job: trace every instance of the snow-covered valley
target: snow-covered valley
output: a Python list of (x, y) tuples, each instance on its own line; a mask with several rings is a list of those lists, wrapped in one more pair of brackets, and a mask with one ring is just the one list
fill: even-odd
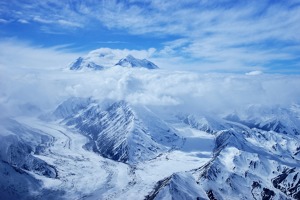
[[(57, 177), (47, 177), (37, 174), (25, 169), (20, 169), (37, 180), (41, 180), (43, 189), (51, 191), (61, 191), (62, 197), (69, 199), (130, 199), (134, 198), (143, 199), (153, 188), (156, 182), (178, 172), (191, 170), (207, 163), (212, 157), (212, 153), (214, 142), (214, 137), (204, 132), (192, 129), (187, 127), (181, 131), (182, 137), (185, 133), (188, 136), (182, 147), (182, 150), (176, 150), (164, 153), (150, 160), (133, 165), (129, 165), (104, 158), (94, 152), (86, 150), (84, 146), (88, 141), (87, 137), (67, 127), (61, 125), (57, 122), (47, 122), (34, 118), (17, 118), (19, 122), (52, 138), (48, 148), (41, 153), (33, 155), (43, 160), (55, 168), (57, 172)], [(40, 197), (38, 193), (31, 197)]]

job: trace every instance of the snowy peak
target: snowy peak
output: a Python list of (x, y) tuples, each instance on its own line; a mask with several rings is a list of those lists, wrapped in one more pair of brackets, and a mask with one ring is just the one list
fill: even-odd
[(154, 69), (158, 69), (158, 66), (153, 63), (150, 61), (146, 59), (138, 59), (132, 56), (133, 55), (128, 55), (127, 57), (120, 60), (116, 65), (118, 66), (134, 68), (141, 68)]
[(138, 59), (132, 56), (133, 55), (128, 55), (124, 58), (123, 59), (121, 54), (117, 52), (113, 52), (106, 49), (97, 49), (95, 50), (90, 52), (86, 55), (78, 58), (68, 66), (69, 69), (74, 71), (91, 70), (101, 70), (108, 69), (112, 67), (117, 66), (132, 68), (133, 68), (159, 69), (157, 68), (159, 67), (152, 62), (146, 59)]
[(80, 70), (87, 69), (98, 70), (102, 70), (104, 67), (100, 65), (96, 64), (93, 62), (85, 59), (81, 57), (79, 57), (75, 62), (71, 63), (70, 68), (70, 70)]

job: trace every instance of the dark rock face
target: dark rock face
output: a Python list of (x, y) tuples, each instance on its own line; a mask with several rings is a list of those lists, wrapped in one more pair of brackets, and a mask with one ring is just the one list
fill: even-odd
[(263, 188), (263, 192), (261, 193), (262, 199), (263, 200), (268, 200), (272, 199), (275, 195), (275, 192), (267, 188)]
[(214, 196), (212, 189), (211, 191), (210, 189), (207, 193), (208, 198), (211, 200), (217, 200)]
[(273, 186), (278, 189), (280, 190), (287, 195), (296, 199), (300, 199), (300, 185), (299, 168), (297, 171), (296, 168), (292, 168), (290, 169), (285, 169), (281, 174), (276, 177), (272, 179)]

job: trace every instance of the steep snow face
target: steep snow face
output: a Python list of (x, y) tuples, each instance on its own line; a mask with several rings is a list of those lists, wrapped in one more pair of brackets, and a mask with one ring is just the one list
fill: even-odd
[(100, 65), (93, 63), (95, 62), (90, 61), (87, 59), (80, 57), (76, 60), (76, 61), (70, 64), (70, 70), (80, 70), (87, 69), (96, 70), (100, 70), (104, 69), (104, 67)]
[[(68, 108), (68, 112), (65, 112), (66, 108), (72, 107), (72, 118), (65, 114), (64, 115), (60, 115), (66, 125), (75, 127), (78, 130), (91, 138), (91, 142), (86, 146), (106, 157), (118, 161), (128, 163), (136, 163), (154, 158), (162, 153), (179, 146), (182, 142), (181, 138), (176, 134), (175, 130), (169, 127), (161, 120), (157, 118), (146, 109), (144, 108), (136, 108), (123, 101), (113, 103), (108, 106), (101, 106), (99, 101), (91, 103), (87, 106), (82, 106), (82, 102), (88, 102), (83, 100), (79, 101), (67, 100), (58, 107), (54, 113), (70, 113)], [(79, 104), (72, 104), (76, 102)], [(68, 105), (70, 102), (72, 106)]]
[(139, 68), (156, 69), (158, 69), (158, 66), (151, 62), (146, 59), (139, 59), (132, 57), (134, 56), (128, 55), (127, 57), (122, 59), (117, 63), (115, 65), (124, 67)]

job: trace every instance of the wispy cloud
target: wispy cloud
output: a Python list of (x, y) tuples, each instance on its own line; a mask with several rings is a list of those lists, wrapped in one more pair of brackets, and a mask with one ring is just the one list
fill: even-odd
[(33, 16), (33, 21), (40, 22), (38, 23), (50, 24), (54, 22), (52, 20), (44, 19), (39, 16), (35, 16), (34, 18)]
[(0, 25), (1, 23), (4, 24), (9, 23), (9, 21), (4, 19), (1, 19), (0, 17)]
[(17, 22), (24, 24), (28, 24), (29, 22), (27, 20), (23, 19), (16, 20), (19, 21)]
[[(14, 0), (9, 2), (5, 2), (0, 5), (0, 10), (3, 10), (2, 14), (8, 16), (10, 20), (15, 21), (19, 21), (20, 23), (37, 22), (42, 24), (46, 24), (50, 25), (55, 26), (60, 26), (60, 28), (69, 28), (67, 27), (75, 28), (79, 28), (83, 27), (83, 22), (87, 16), (82, 16), (81, 13), (77, 13), (72, 7), (73, 2), (66, 3), (61, 1), (55, 0), (39, 1), (39, 2), (31, 0), (25, 2), (17, 0)], [(47, 27), (50, 29), (51, 27)], [(54, 27), (52, 28), (58, 28)]]
[(45, 24), (53, 24), (65, 26), (76, 27), (82, 27), (82, 25), (78, 23), (66, 20), (61, 19), (57, 20), (51, 20), (42, 18), (39, 16), (35, 16), (33, 19), (34, 21)]
[(64, 20), (58, 20), (57, 23), (58, 23), (65, 26), (78, 27), (83, 27), (83, 25), (75, 22)]
[(119, 41), (99, 41), (96, 43), (103, 44), (125, 44), (129, 42)]
[(54, 68), (58, 69), (66, 67), (71, 62), (77, 58), (81, 54), (75, 53), (71, 53), (66, 49), (70, 49), (68, 45), (55, 46), (50, 48), (44, 48), (40, 46), (35, 46), (25, 42), (10, 38), (11, 39), (4, 39), (0, 40), (0, 46), (2, 47), (0, 50), (0, 70), (7, 69), (22, 69), (20, 68), (29, 69), (36, 68), (45, 69)]
[[(291, 1), (281, 2), (256, 1), (238, 2), (226, 1), (222, 2), (216, 1), (212, 2), (206, 1), (187, 1), (183, 3), (179, 1), (165, 2), (151, 1), (140, 6), (134, 3), (129, 5), (118, 2), (112, 1), (105, 6), (105, 15), (101, 20), (109, 27), (121, 27), (134, 34), (156, 34), (161, 36), (174, 35), (184, 39), (171, 41), (164, 48), (161, 52), (167, 54), (188, 55), (205, 63), (217, 63), (227, 68), (237, 67), (262, 66), (269, 67), (275, 60), (295, 60), (299, 58), (300, 46), (300, 37), (298, 33), (300, 30), (298, 23), (300, 20), (300, 6)], [(285, 47), (294, 47), (294, 50), (289, 50)], [(181, 42), (178, 47), (178, 42)]]

